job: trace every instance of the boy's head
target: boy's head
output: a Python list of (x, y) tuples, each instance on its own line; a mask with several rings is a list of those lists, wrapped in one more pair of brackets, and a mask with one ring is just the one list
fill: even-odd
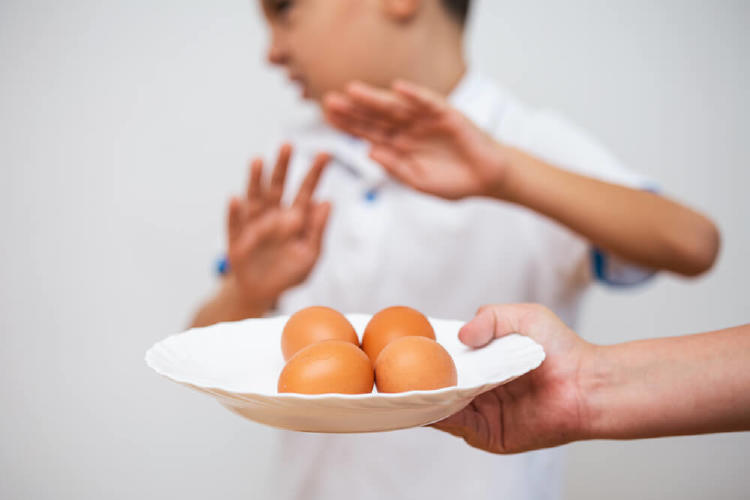
[(305, 98), (320, 100), (326, 92), (342, 89), (351, 80), (359, 80), (378, 86), (387, 86), (396, 78), (411, 79), (429, 85), (430, 72), (452, 72), (456, 57), (462, 60), (462, 33), (471, 0), (260, 0), (270, 30), (269, 61), (284, 68), (292, 80), (300, 84)]

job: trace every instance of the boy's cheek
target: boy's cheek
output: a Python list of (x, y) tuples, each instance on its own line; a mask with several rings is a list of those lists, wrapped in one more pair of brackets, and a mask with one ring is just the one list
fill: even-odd
[(320, 100), (327, 93), (336, 90), (342, 90), (350, 79), (347, 74), (330, 61), (322, 60), (316, 60), (306, 71), (306, 93), (305, 97), (316, 100)]
[(328, 34), (330, 36), (300, 37), (293, 41), (292, 65), (297, 65), (297, 69), (302, 72), (307, 84), (309, 95), (316, 100), (322, 98), (327, 92), (344, 90), (347, 84), (353, 80), (361, 80), (376, 84), (380, 82), (372, 82), (372, 77), (381, 73), (378, 69), (377, 59), (372, 57), (371, 52), (364, 47), (358, 46), (358, 41), (347, 42), (346, 38)]

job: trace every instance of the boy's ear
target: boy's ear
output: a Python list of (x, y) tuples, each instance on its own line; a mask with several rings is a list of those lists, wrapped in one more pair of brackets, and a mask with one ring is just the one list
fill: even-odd
[(393, 19), (397, 21), (409, 21), (416, 15), (422, 3), (422, 0), (381, 0), (381, 4), (386, 14)]

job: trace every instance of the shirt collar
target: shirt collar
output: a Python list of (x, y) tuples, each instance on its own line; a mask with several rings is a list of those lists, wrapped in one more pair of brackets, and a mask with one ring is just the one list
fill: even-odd
[(497, 86), (490, 80), (477, 71), (468, 70), (448, 97), (449, 103), (465, 115), (474, 123), (481, 128), (490, 132), (496, 131), (504, 114), (510, 94)]

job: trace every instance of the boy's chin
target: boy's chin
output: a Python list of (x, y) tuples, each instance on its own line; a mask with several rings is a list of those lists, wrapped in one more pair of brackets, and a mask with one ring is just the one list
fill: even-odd
[(299, 95), (300, 99), (304, 101), (311, 104), (322, 105), (323, 98), (324, 94), (319, 94), (314, 92), (308, 91), (301, 91)]
[(310, 102), (319, 102), (321, 98), (317, 92), (315, 92), (307, 86), (298, 86), (299, 92), (299, 96), (302, 100)]

